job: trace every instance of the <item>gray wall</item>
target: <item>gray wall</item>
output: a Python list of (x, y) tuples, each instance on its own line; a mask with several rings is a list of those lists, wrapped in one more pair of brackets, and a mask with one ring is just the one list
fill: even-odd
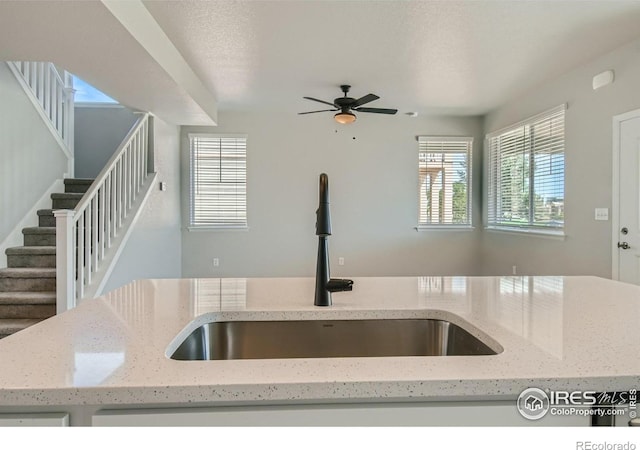
[(74, 134), (75, 146), (74, 170), (76, 178), (95, 178), (103, 168), (139, 117), (129, 109), (121, 105), (112, 105), (108, 104), (102, 105), (89, 105), (77, 104), (75, 110), (75, 130)]
[[(611, 221), (594, 221), (594, 207), (612, 207), (612, 116), (640, 108), (640, 41), (635, 41), (576, 69), (491, 113), (485, 119), (485, 132), (491, 132), (562, 103), (568, 103), (566, 114), (565, 204), (566, 238), (562, 240), (493, 232), (482, 233), (482, 262), (484, 274), (511, 274), (511, 267), (516, 264), (519, 274), (551, 274), (611, 276)], [(593, 92), (591, 85), (593, 76), (607, 69), (615, 70), (615, 83)]]
[(154, 123), (155, 149), (155, 170), (159, 174), (158, 181), (167, 182), (167, 191), (160, 191), (158, 185), (154, 186), (141, 215), (138, 220), (108, 281), (104, 293), (137, 279), (152, 278), (181, 278), (180, 196), (179, 127), (167, 124), (156, 117)]
[[(56, 180), (63, 178), (67, 168), (67, 158), (46, 126), (34, 107), (5, 63), (0, 61), (0, 243), (4, 240), (17, 224)], [(33, 223), (37, 222), (36, 216)]]
[[(473, 275), (479, 272), (479, 231), (416, 231), (418, 203), (417, 135), (474, 136), (474, 222), (480, 226), (480, 183), (482, 120), (477, 117), (433, 117), (381, 116), (362, 113), (354, 125), (337, 127), (330, 114), (299, 116), (292, 114), (221, 112), (219, 116), (220, 126), (216, 128), (182, 127), (181, 147), (183, 276), (187, 277), (226, 276), (312, 276), (315, 272), (317, 238), (315, 234), (315, 212), (318, 202), (318, 178), (321, 171), (329, 175), (333, 234), (329, 240), (332, 276), (384, 276), (388, 275), (449, 274)], [(188, 231), (189, 179), (188, 132), (246, 133), (248, 137), (248, 231)], [(220, 258), (220, 266), (214, 270), (212, 258)], [(345, 258), (345, 266), (338, 266), (336, 259), (341, 256)]]

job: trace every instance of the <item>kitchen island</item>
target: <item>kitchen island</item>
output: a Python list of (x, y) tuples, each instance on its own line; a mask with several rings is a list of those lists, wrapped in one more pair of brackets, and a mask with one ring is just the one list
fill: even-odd
[[(554, 391), (626, 392), (640, 387), (640, 288), (599, 277), (396, 277), (356, 278), (353, 291), (333, 294), (333, 307), (313, 306), (314, 278), (185, 279), (137, 281), (0, 341), (0, 424), (31, 423), (51, 419), (54, 424), (89, 425), (279, 425), (369, 425), (589, 425), (588, 416), (547, 417), (535, 422), (519, 416), (515, 401), (524, 389), (534, 387)], [(442, 318), (461, 326), (496, 351), (497, 355), (262, 359), (207, 361), (179, 361), (168, 358), (185, 337), (200, 325), (213, 321), (378, 319)]]

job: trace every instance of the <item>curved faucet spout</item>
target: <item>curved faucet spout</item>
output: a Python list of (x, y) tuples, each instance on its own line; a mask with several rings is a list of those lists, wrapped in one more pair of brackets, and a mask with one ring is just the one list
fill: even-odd
[(331, 221), (329, 205), (329, 194), (328, 177), (325, 173), (321, 173), (319, 181), (319, 206), (316, 212), (317, 216), (316, 223), (316, 235), (321, 236), (327, 236), (331, 235)]

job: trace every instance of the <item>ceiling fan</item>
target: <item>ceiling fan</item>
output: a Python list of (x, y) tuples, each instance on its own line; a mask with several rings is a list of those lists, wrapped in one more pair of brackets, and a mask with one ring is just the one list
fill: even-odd
[(397, 113), (397, 109), (376, 108), (362, 107), (363, 105), (378, 99), (378, 96), (370, 93), (358, 99), (355, 99), (347, 96), (351, 86), (349, 85), (341, 85), (340, 87), (345, 96), (334, 99), (333, 103), (310, 97), (303, 97), (303, 98), (332, 106), (335, 109), (328, 109), (298, 113), (301, 115), (322, 112), (341, 111), (333, 116), (337, 123), (345, 124), (353, 123), (356, 119), (356, 115), (352, 111), (383, 114), (388, 114), (392, 115)]

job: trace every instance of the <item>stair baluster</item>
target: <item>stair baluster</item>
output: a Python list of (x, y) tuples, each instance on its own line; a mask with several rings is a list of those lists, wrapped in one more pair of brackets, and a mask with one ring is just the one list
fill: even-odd
[[(58, 238), (57, 242), (58, 262), (57, 284), (58, 312), (74, 307), (80, 299), (91, 298), (100, 294), (118, 256), (121, 244), (128, 235), (131, 223), (149, 191), (150, 176), (153, 170), (152, 119), (149, 114), (144, 114), (139, 119), (73, 211), (56, 211)], [(77, 237), (76, 245), (72, 246), (68, 237)]]

